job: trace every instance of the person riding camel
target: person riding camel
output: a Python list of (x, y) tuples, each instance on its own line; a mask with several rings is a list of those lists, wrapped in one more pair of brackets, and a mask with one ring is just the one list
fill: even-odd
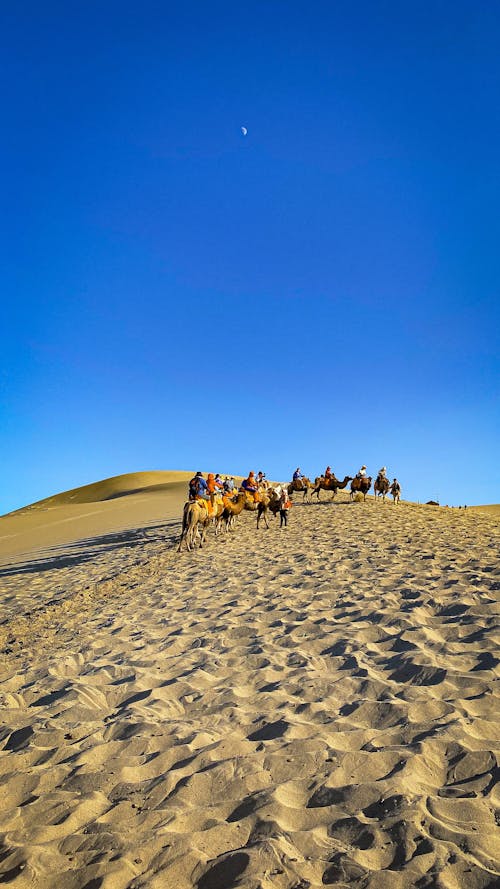
[(259, 471), (257, 475), (256, 481), (259, 486), (265, 482), (265, 474), (261, 471)]
[(299, 467), (298, 466), (293, 474), (293, 481), (301, 480), (304, 477)]
[(257, 501), (259, 500), (258, 487), (254, 472), (250, 470), (248, 477), (242, 483), (241, 488), (245, 491), (252, 495), (254, 500)]
[(198, 499), (209, 500), (209, 495), (207, 489), (207, 483), (204, 478), (202, 472), (198, 471), (194, 477), (189, 481), (189, 499), (194, 500)]
[(332, 471), (330, 466), (327, 466), (324, 475), (325, 480), (329, 480), (332, 476)]
[(379, 480), (386, 480), (387, 478), (386, 474), (387, 468), (384, 466), (379, 470), (378, 475)]
[(209, 494), (210, 508), (209, 512), (213, 511), (214, 507), (216, 493), (220, 492), (216, 477), (213, 473), (209, 473), (207, 477), (207, 483), (206, 483), (208, 494)]
[(366, 473), (367, 469), (366, 465), (362, 465), (360, 469), (356, 475), (356, 478), (361, 479), (367, 478), (366, 477)]

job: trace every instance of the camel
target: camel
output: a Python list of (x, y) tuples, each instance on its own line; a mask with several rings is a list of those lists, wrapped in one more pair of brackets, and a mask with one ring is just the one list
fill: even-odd
[(182, 531), (177, 552), (181, 551), (183, 541), (185, 541), (187, 550), (191, 551), (195, 545), (195, 541), (198, 535), (198, 525), (201, 524), (202, 528), (200, 538), (200, 548), (205, 541), (209, 523), (212, 517), (209, 513), (206, 501), (199, 500), (185, 502), (183, 513)]
[(371, 486), (372, 481), (372, 477), (367, 477), (361, 478), (355, 477), (351, 482), (350, 497), (352, 501), (354, 498), (354, 494), (358, 492), (363, 494), (364, 501), (366, 501), (366, 495), (369, 490)]
[[(193, 549), (197, 536), (200, 536), (200, 548), (204, 544), (210, 522), (213, 520), (215, 524), (215, 533), (218, 534), (221, 526), (224, 507), (222, 497), (216, 496), (211, 510), (209, 512), (208, 502), (204, 500), (199, 500), (189, 501), (185, 504), (183, 512), (183, 521), (180, 541), (179, 542), (178, 552), (180, 552), (182, 547), (182, 542), (186, 541), (186, 547), (189, 551)], [(199, 534), (198, 525), (201, 525), (201, 534)]]
[(289, 495), (291, 495), (295, 492), (303, 491), (303, 500), (310, 503), (310, 491), (312, 484), (309, 478), (303, 477), (302, 479), (298, 479), (294, 480), (288, 484), (287, 490)]
[(270, 528), (267, 519), (267, 511), (270, 505), (272, 499), (274, 503), (275, 496), (271, 496), (271, 492), (266, 490), (264, 491), (260, 490), (259, 493), (259, 499), (255, 501), (253, 494), (249, 492), (244, 492), (246, 498), (244, 506), (244, 509), (251, 511), (257, 511), (257, 530), (261, 519), (263, 516), (267, 528)]
[(323, 490), (332, 491), (332, 501), (335, 497), (338, 489), (344, 489), (349, 481), (352, 481), (352, 477), (346, 475), (342, 481), (339, 481), (333, 474), (328, 480), (323, 476), (318, 477), (315, 479), (314, 486), (312, 493), (317, 495), (318, 501), (320, 500), (320, 491)]
[(222, 515), (222, 519), (225, 523), (225, 527), (226, 531), (231, 530), (236, 517), (242, 512), (245, 507), (247, 496), (246, 492), (240, 492), (234, 497), (224, 497), (224, 509)]
[(401, 492), (401, 488), (400, 484), (395, 480), (390, 487), (390, 492), (393, 497), (394, 504), (399, 503), (400, 499)]
[(384, 501), (386, 496), (390, 489), (390, 484), (388, 479), (384, 477), (379, 475), (375, 481), (374, 486), (374, 491), (375, 499), (380, 495)]

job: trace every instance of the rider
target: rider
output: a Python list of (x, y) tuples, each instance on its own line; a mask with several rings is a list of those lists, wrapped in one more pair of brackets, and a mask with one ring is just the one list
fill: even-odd
[(356, 475), (356, 478), (361, 479), (366, 478), (366, 473), (367, 469), (366, 465), (362, 465), (360, 469)]
[(189, 481), (189, 499), (192, 500), (200, 499), (209, 500), (209, 496), (207, 490), (207, 483), (205, 480), (201, 471), (200, 471)]
[(242, 482), (241, 487), (243, 490), (253, 495), (254, 500), (259, 500), (258, 489), (258, 485), (253, 471), (250, 471), (248, 477)]
[(258, 485), (261, 485), (265, 480), (265, 474), (261, 471), (259, 471), (257, 475), (257, 479), (256, 480)]
[(207, 488), (208, 492), (212, 497), (215, 493), (216, 489), (216, 483), (215, 476), (213, 473), (209, 473), (207, 477)]
[(329, 480), (332, 476), (332, 471), (330, 466), (327, 466), (324, 475), (325, 480)]
[(300, 480), (304, 477), (302, 473), (301, 472), (300, 467), (297, 467), (294, 473), (293, 474), (293, 481)]
[(386, 473), (387, 469), (384, 465), (379, 471), (378, 476), (379, 480), (386, 480), (387, 478)]

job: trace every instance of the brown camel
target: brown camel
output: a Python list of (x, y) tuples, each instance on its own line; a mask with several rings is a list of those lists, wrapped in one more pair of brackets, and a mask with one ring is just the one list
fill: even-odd
[(287, 490), (289, 495), (291, 495), (295, 492), (303, 492), (303, 500), (310, 503), (310, 491), (312, 484), (309, 478), (303, 477), (302, 479), (298, 479), (294, 480), (288, 484)]
[(224, 496), (224, 509), (222, 515), (222, 519), (225, 523), (225, 528), (227, 532), (233, 527), (236, 517), (242, 512), (245, 507), (247, 496), (246, 492), (240, 492), (234, 497)]
[(358, 477), (352, 479), (350, 489), (350, 497), (352, 501), (355, 493), (359, 492), (363, 494), (364, 502), (366, 499), (366, 495), (369, 490), (371, 486), (372, 481), (372, 477), (356, 478)]
[(332, 491), (332, 501), (335, 497), (338, 489), (344, 489), (352, 478), (346, 475), (342, 481), (340, 481), (333, 475), (327, 479), (323, 476), (317, 477), (314, 483), (314, 489), (311, 494), (317, 494), (318, 502), (320, 499), (320, 491), (323, 490)]
[(261, 519), (263, 517), (267, 528), (269, 528), (267, 517), (267, 513), (271, 500), (270, 492), (267, 490), (260, 490), (258, 494), (259, 499), (255, 500), (253, 493), (248, 492), (244, 492), (246, 497), (244, 509), (257, 512), (257, 530)]
[(384, 501), (387, 494), (390, 488), (390, 484), (388, 479), (384, 477), (379, 475), (374, 483), (374, 491), (375, 499), (380, 495)]
[(390, 487), (390, 492), (393, 497), (394, 504), (399, 503), (400, 499), (401, 492), (401, 488), (400, 484), (395, 480)]

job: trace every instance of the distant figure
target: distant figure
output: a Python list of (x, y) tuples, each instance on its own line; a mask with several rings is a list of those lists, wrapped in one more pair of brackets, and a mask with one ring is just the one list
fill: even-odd
[(226, 476), (224, 481), (223, 486), (225, 493), (230, 494), (234, 491), (234, 480), (229, 478), (230, 477)]
[(297, 467), (294, 473), (293, 474), (293, 481), (300, 480), (303, 478), (303, 474), (301, 472), (300, 467)]
[(207, 484), (200, 470), (189, 482), (189, 500), (193, 500), (200, 499), (209, 500), (209, 497), (207, 489)]
[(361, 479), (366, 477), (367, 468), (366, 465), (362, 465), (362, 466), (356, 475), (356, 478)]
[(327, 480), (329, 480), (332, 476), (332, 471), (330, 466), (327, 466), (327, 467), (324, 474), (324, 478)]
[(390, 490), (390, 492), (393, 497), (395, 503), (399, 502), (401, 493), (401, 487), (397, 479), (398, 478), (394, 478)]
[(280, 524), (280, 528), (287, 527), (288, 517), (288, 512), (292, 505), (292, 503), (289, 498), (288, 493), (286, 486), (283, 486), (279, 500)]

